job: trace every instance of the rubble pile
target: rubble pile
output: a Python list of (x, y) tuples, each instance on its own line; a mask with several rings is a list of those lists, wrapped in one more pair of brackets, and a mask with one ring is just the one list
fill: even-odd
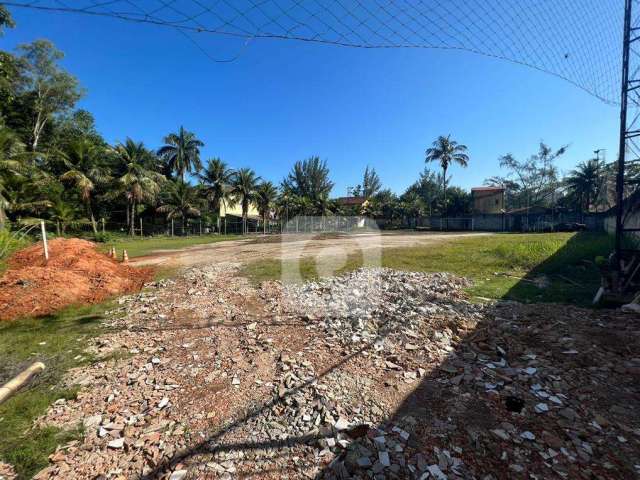
[(469, 280), (444, 273), (428, 274), (380, 268), (365, 268), (337, 277), (326, 278), (316, 282), (286, 285), (279, 300), (286, 312), (319, 322), (328, 338), (336, 338), (346, 345), (350, 345), (384, 339), (402, 341), (407, 335), (417, 337), (419, 328), (425, 321), (446, 317), (451, 320), (469, 316), (474, 317), (482, 310), (481, 306), (467, 301), (462, 289), (470, 285)]
[(284, 285), (273, 281), (254, 288), (228, 264), (187, 269), (174, 280), (157, 281), (138, 294), (123, 298), (107, 320), (111, 332), (97, 339), (89, 350), (103, 360), (72, 372), (67, 381), (82, 387), (76, 400), (59, 400), (39, 422), (71, 428), (84, 424), (84, 438), (60, 447), (38, 478), (218, 478), (437, 479), (604, 479), (633, 478), (640, 473), (640, 381), (640, 328), (631, 314), (554, 305), (523, 305), (505, 301), (487, 305), (470, 303), (463, 292), (467, 281), (450, 275), (401, 272), (385, 269), (363, 269), (338, 277), (300, 285)]

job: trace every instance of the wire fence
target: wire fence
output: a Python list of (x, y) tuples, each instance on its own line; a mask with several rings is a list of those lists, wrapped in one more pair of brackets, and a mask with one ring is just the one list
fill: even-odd
[(77, 0), (70, 4), (57, 0), (24, 0), (3, 2), (6, 6), (30, 9), (45, 13), (63, 13), (88, 15), (176, 29), (195, 42), (207, 34), (238, 38), (244, 41), (259, 39), (277, 39), (311, 42), (357, 48), (413, 48), (459, 50), (501, 59), (528, 66), (561, 78), (608, 103), (617, 103), (620, 97), (624, 3), (620, 0), (453, 0), (264, 0)]

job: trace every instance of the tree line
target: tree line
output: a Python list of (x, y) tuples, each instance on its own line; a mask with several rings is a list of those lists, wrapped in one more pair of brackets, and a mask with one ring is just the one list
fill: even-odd
[[(455, 164), (465, 168), (470, 161), (467, 147), (448, 136), (439, 136), (425, 152), (425, 163), (438, 165), (438, 172), (426, 168), (400, 196), (384, 187), (375, 169), (367, 166), (360, 183), (351, 190), (353, 196), (364, 197), (365, 203), (346, 205), (330, 197), (333, 187), (327, 162), (315, 156), (297, 162), (279, 185), (263, 179), (250, 167), (233, 169), (220, 158), (201, 159), (204, 142), (194, 133), (182, 127), (164, 137), (159, 148), (152, 148), (130, 137), (112, 146), (97, 131), (92, 113), (76, 107), (86, 92), (75, 77), (60, 66), (63, 55), (49, 40), (38, 40), (18, 47), (14, 53), (0, 50), (0, 223), (40, 217), (55, 223), (61, 233), (77, 225), (89, 225), (95, 235), (99, 233), (98, 218), (123, 224), (132, 235), (139, 217), (179, 220), (183, 230), (189, 218), (200, 218), (220, 229), (220, 208), (239, 206), (245, 233), (251, 204), (256, 207), (266, 228), (269, 219), (276, 218), (285, 221), (298, 215), (364, 215), (392, 220), (399, 220), (427, 215), (466, 215), (472, 212), (471, 193), (451, 184), (450, 167)], [(488, 178), (484, 183), (506, 189), (507, 210), (540, 205), (595, 212), (611, 206), (613, 197), (613, 168), (598, 157), (582, 163), (562, 179), (554, 162), (568, 151), (566, 145), (555, 150), (541, 142), (538, 152), (523, 160), (507, 154), (499, 158), (506, 175)], [(0, 35), (14, 24), (7, 10), (0, 6)]]
[[(54, 222), (62, 234), (76, 225), (89, 225), (95, 235), (99, 233), (99, 218), (123, 224), (132, 235), (140, 216), (181, 220), (183, 228), (188, 219), (198, 217), (220, 228), (220, 208), (239, 206), (245, 232), (251, 204), (256, 207), (265, 225), (270, 218), (288, 219), (298, 215), (368, 215), (392, 218), (419, 216), (427, 211), (438, 213), (443, 203), (434, 201), (440, 177), (425, 170), (418, 182), (398, 197), (390, 189), (384, 189), (376, 170), (367, 166), (361, 184), (353, 188), (353, 195), (367, 198), (365, 205), (347, 206), (330, 197), (333, 187), (327, 162), (315, 156), (296, 162), (280, 185), (264, 180), (250, 167), (233, 169), (220, 158), (202, 159), (201, 152), (204, 142), (194, 133), (182, 127), (164, 137), (160, 148), (152, 148), (130, 137), (112, 146), (97, 131), (92, 113), (76, 107), (86, 92), (75, 77), (60, 66), (63, 55), (49, 40), (38, 40), (18, 47), (15, 53), (0, 50), (0, 223), (41, 218)], [(469, 195), (460, 189), (448, 187), (444, 184), (453, 210), (467, 211), (470, 204)], [(4, 8), (1, 26), (14, 27), (10, 16)]]

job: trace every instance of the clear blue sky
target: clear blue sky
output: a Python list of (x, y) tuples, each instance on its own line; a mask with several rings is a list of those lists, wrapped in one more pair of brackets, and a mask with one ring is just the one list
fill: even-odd
[(594, 148), (607, 148), (607, 160), (615, 159), (618, 111), (570, 84), (530, 68), (462, 52), (426, 50), (363, 50), (278, 40), (255, 40), (243, 49), (243, 42), (200, 34), (197, 41), (213, 58), (226, 59), (241, 53), (233, 63), (214, 63), (178, 31), (161, 27), (133, 24), (111, 19), (64, 14), (47, 14), (24, 10), (12, 10), (18, 26), (0, 39), (3, 50), (39, 38), (48, 38), (67, 54), (63, 65), (77, 76), (88, 92), (80, 106), (94, 113), (99, 131), (112, 143), (130, 136), (154, 148), (160, 146), (162, 137), (182, 125), (195, 132), (205, 143), (203, 158), (219, 156), (234, 167), (252, 166), (262, 177), (279, 183), (295, 161), (314, 155), (327, 159), (335, 185), (334, 196), (345, 195), (347, 187), (359, 183), (366, 164), (376, 167), (384, 185), (400, 193), (415, 180), (424, 166), (424, 150), (439, 134), (449, 134), (469, 147), (471, 159), (468, 169), (452, 168), (453, 183), (468, 188), (481, 184), (486, 177), (501, 174), (497, 158), (508, 152), (522, 158), (534, 152), (540, 139), (554, 147), (572, 144), (559, 166), (565, 173), (577, 163), (592, 157)]

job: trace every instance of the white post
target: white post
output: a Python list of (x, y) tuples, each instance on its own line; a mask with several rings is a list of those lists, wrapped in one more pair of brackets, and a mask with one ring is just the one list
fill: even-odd
[(43, 243), (44, 253), (45, 263), (49, 258), (47, 241), (45, 224), (44, 220), (41, 220), (41, 228)]
[(171, 219), (171, 235), (173, 238), (174, 234), (174, 221), (175, 220)]
[(140, 237), (143, 237), (143, 222), (142, 218), (139, 219), (140, 227)]

